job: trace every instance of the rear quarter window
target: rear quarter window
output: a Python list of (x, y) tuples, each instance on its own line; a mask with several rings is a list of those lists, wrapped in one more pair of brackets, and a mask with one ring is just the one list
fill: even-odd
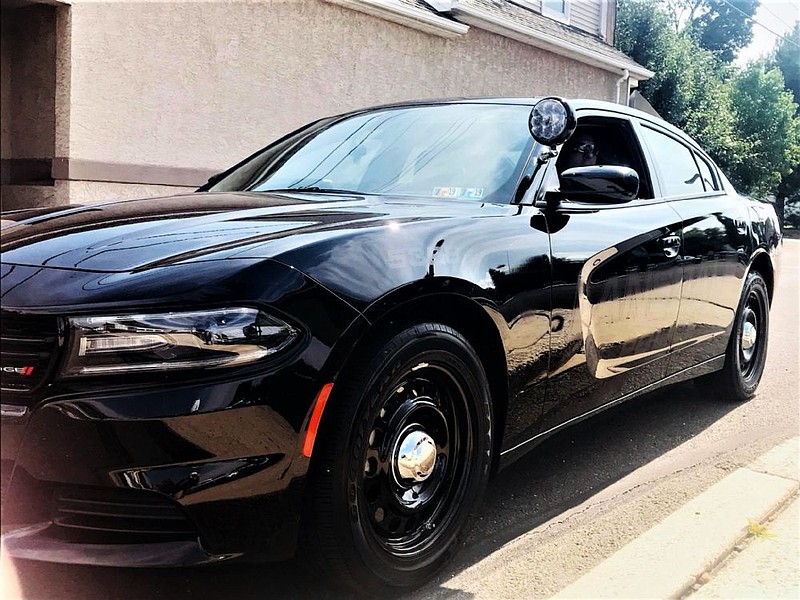
[(641, 128), (643, 140), (649, 150), (661, 183), (662, 192), (664, 196), (677, 196), (704, 192), (703, 178), (693, 153), (688, 147), (675, 139), (645, 126)]

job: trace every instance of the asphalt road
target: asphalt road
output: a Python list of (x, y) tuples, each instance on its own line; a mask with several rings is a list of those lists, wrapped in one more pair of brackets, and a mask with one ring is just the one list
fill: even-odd
[[(444, 576), (408, 598), (515, 597), (523, 590), (526, 597), (546, 597), (558, 591), (735, 468), (800, 431), (799, 387), (800, 293), (797, 282), (800, 269), (800, 240), (786, 241), (782, 272), (771, 314), (770, 345), (766, 371), (758, 395), (748, 403), (735, 405), (701, 395), (691, 383), (681, 384), (632, 401), (550, 439), (501, 474), (492, 483), (481, 515), (476, 520), (463, 551)], [(235, 565), (173, 570), (144, 570), (97, 568), (16, 561), (15, 568), (24, 599), (126, 599), (295, 598), (335, 598), (298, 564)]]

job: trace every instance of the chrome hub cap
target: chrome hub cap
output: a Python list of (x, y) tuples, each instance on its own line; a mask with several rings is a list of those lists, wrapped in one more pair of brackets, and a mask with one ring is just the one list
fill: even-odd
[(434, 469), (437, 456), (436, 444), (432, 438), (423, 431), (415, 430), (402, 437), (395, 452), (394, 459), (395, 472), (400, 480), (423, 482), (430, 476)]
[(755, 313), (752, 309), (748, 308), (745, 313), (741, 337), (741, 349), (743, 358), (746, 362), (751, 360), (755, 351), (757, 339), (757, 318)]

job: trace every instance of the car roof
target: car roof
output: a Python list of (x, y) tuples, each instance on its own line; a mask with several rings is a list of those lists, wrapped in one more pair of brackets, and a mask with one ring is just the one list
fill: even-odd
[[(445, 104), (494, 104), (532, 106), (547, 95), (540, 97), (456, 97), (435, 99), (421, 99), (396, 102), (362, 108), (345, 113), (339, 116), (351, 115), (378, 109), (411, 107), (418, 106), (427, 106)], [(639, 117), (644, 119), (664, 125), (684, 135), (681, 131), (660, 118), (622, 104), (592, 99), (580, 98), (564, 98), (576, 111), (587, 110), (601, 110)]]
[[(539, 97), (460, 97), (420, 99), (388, 103), (359, 109), (351, 112), (360, 112), (385, 108), (395, 108), (447, 104), (498, 104), (532, 106), (540, 100), (548, 96)], [(599, 109), (645, 116), (653, 119), (652, 115), (623, 105), (610, 102), (592, 99), (570, 98), (564, 98), (575, 110)]]
[[(658, 125), (683, 139), (703, 154), (708, 155), (703, 148), (685, 132), (661, 118), (625, 105), (606, 101), (584, 98), (564, 98), (576, 112), (588, 110), (599, 110), (607, 112), (636, 117)], [(422, 99), (405, 101), (368, 107), (343, 114), (338, 116), (347, 116), (380, 109), (438, 105), (445, 104), (490, 104), (532, 106), (538, 101), (547, 96), (539, 97), (459, 97), (435, 99)]]

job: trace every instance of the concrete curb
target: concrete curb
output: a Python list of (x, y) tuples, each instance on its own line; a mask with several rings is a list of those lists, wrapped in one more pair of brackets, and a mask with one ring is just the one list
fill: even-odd
[(728, 598), (762, 598), (796, 600), (800, 597), (800, 533), (800, 502), (797, 498), (769, 521), (767, 530), (758, 536), (753, 536), (732, 554), (711, 574), (705, 584), (699, 583), (692, 587), (696, 589), (687, 600), (721, 599)]
[(763, 523), (793, 498), (800, 488), (800, 470), (797, 465), (800, 454), (800, 437), (795, 437), (777, 446), (763, 455), (748, 467), (738, 469), (689, 502), (557, 594), (553, 598), (679, 598), (688, 592), (699, 576), (711, 570), (731, 553), (736, 545), (747, 537), (749, 522)]

